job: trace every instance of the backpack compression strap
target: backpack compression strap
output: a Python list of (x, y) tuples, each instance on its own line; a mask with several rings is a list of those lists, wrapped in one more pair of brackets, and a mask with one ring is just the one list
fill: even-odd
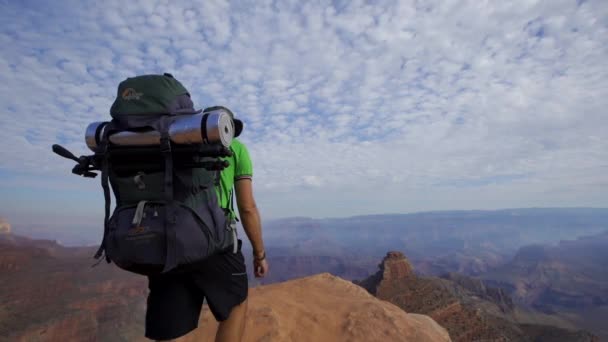
[(162, 271), (164, 273), (169, 271), (177, 266), (176, 247), (177, 243), (176, 230), (176, 221), (173, 182), (173, 162), (169, 132), (170, 118), (171, 117), (165, 116), (160, 119), (160, 134), (161, 132), (160, 147), (161, 153), (164, 159), (165, 168), (164, 177), (164, 189), (165, 199), (167, 202), (165, 220), (166, 244), (166, 256), (164, 268)]
[(106, 241), (109, 230), (109, 223), (111, 204), (111, 196), (108, 182), (109, 164), (109, 160), (107, 151), (108, 141), (108, 133), (111, 128), (111, 123), (106, 126), (104, 135), (101, 140), (100, 147), (102, 156), (101, 177), (101, 183), (104, 193), (105, 205), (104, 230), (102, 240), (99, 248), (94, 256), (96, 260), (99, 259), (105, 254), (105, 259), (109, 264), (111, 261), (108, 255), (105, 251)]

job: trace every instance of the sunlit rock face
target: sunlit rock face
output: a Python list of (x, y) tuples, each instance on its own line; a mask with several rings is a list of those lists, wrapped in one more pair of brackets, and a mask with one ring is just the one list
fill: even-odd
[[(448, 333), (431, 318), (424, 315), (406, 313), (393, 304), (377, 299), (362, 288), (350, 282), (327, 273), (256, 288), (250, 290), (247, 319), (243, 341), (414, 341), (419, 342), (450, 341)], [(207, 310), (202, 316), (199, 329), (184, 338), (183, 342), (212, 341), (218, 325)]]

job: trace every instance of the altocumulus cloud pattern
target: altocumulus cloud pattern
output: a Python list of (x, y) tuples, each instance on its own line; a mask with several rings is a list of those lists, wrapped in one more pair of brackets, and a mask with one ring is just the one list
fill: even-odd
[(130, 1), (0, 1), (0, 143), (0, 189), (5, 192), (17, 181), (41, 191), (78, 191), (67, 173), (69, 165), (49, 153), (49, 146), (56, 141), (84, 154), (83, 131), (88, 122), (107, 119), (117, 83), (134, 74), (171, 72), (191, 90), (196, 106), (229, 105), (247, 124), (243, 138), (254, 156), (256, 188), (269, 216), (306, 215), (325, 216), (451, 208), (476, 208), (537, 205), (606, 205), (608, 189), (608, 116), (608, 2), (604, 1), (279, 1)]

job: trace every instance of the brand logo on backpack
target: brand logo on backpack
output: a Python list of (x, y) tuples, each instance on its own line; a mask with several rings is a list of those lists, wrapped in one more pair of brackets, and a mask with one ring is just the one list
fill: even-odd
[(125, 100), (129, 101), (130, 100), (139, 100), (143, 94), (144, 93), (138, 93), (135, 89), (131, 88), (128, 88), (124, 90), (122, 94), (122, 99)]
[(148, 243), (157, 238), (157, 234), (151, 231), (148, 226), (137, 226), (127, 230), (127, 234), (124, 238), (125, 240), (130, 241), (144, 242)]
[(144, 226), (136, 226), (138, 227), (134, 227), (128, 230), (128, 235), (139, 235), (148, 231), (148, 227)]

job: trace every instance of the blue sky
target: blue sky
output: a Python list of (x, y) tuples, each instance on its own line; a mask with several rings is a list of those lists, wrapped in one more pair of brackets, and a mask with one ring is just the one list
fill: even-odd
[(483, 209), (537, 206), (608, 206), (608, 1), (365, 1), (304, 2), (296, 1), (0, 1), (0, 215), (17, 224), (86, 225), (102, 218), (102, 197), (98, 182), (70, 175), (71, 163), (52, 154), (49, 147), (58, 141), (80, 155), (88, 152), (82, 136), (87, 123), (106, 119), (119, 82), (132, 75), (170, 72), (190, 89), (196, 106), (226, 105), (246, 122), (242, 139), (249, 147), (254, 163), (255, 192), (264, 218), (295, 216), (324, 217), (450, 209)]

